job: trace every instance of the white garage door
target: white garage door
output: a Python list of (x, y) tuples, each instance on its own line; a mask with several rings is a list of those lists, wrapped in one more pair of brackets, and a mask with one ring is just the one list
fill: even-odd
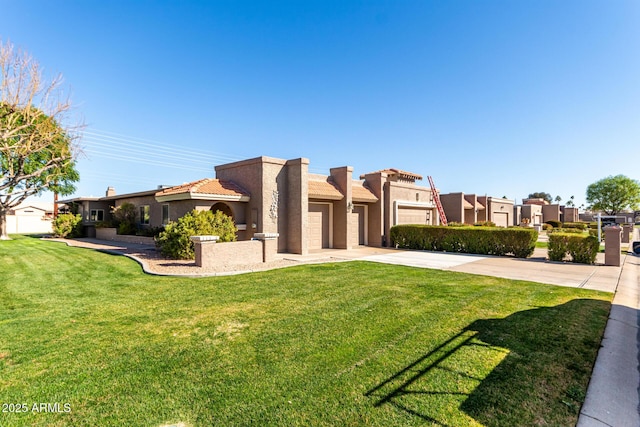
[(397, 225), (408, 224), (431, 224), (432, 210), (428, 208), (420, 207), (398, 207), (398, 218)]
[(314, 249), (329, 248), (330, 243), (329, 232), (330, 205), (325, 204), (309, 203), (309, 249)]
[(508, 225), (508, 213), (504, 212), (495, 212), (493, 215), (493, 222), (497, 225), (495, 226), (503, 227), (507, 227)]
[(356, 205), (353, 209), (351, 215), (351, 242), (352, 246), (365, 245), (365, 205)]

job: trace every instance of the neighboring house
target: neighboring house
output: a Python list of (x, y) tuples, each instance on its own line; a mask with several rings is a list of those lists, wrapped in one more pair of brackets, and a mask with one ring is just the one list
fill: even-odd
[(35, 202), (27, 201), (10, 210), (7, 216), (7, 232), (10, 234), (43, 234), (52, 232), (52, 225), (54, 206), (52, 202)]
[(539, 198), (534, 199), (523, 199), (523, 205), (518, 206), (521, 211), (521, 219), (528, 218), (533, 225), (539, 225), (548, 221), (572, 222), (576, 222), (580, 221), (580, 217), (578, 208), (565, 206), (557, 204), (549, 204), (546, 200)]
[(516, 221), (519, 223), (524, 223), (528, 222), (528, 226), (541, 227), (544, 222), (543, 217), (543, 206), (539, 204), (525, 204), (516, 207), (519, 211), (520, 214)]
[(465, 194), (460, 192), (458, 193), (449, 193), (440, 195), (440, 199), (448, 222), (457, 222), (472, 225), (480, 221), (484, 221), (486, 217), (484, 205), (478, 201), (478, 197), (474, 194)]
[(87, 236), (95, 235), (95, 223), (111, 220), (111, 210), (127, 202), (137, 206), (140, 227), (157, 227), (179, 218), (193, 209), (222, 211), (231, 216), (239, 230), (238, 240), (250, 240), (255, 233), (278, 233), (278, 251), (305, 254), (311, 250), (325, 248), (351, 248), (358, 245), (387, 246), (390, 227), (399, 224), (440, 224), (430, 188), (419, 186), (414, 182), (423, 178), (419, 175), (395, 169), (388, 169), (369, 173), (353, 179), (353, 168), (348, 166), (332, 168), (329, 175), (309, 174), (309, 160), (304, 158), (285, 160), (267, 157), (260, 157), (216, 166), (216, 178), (208, 178), (182, 185), (117, 196), (111, 186), (103, 198), (77, 198), (59, 201), (75, 208), (82, 216)]
[(448, 222), (457, 222), (471, 225), (479, 222), (490, 221), (501, 227), (506, 227), (514, 225), (514, 201), (506, 199), (486, 196), (478, 196), (474, 194), (454, 193), (440, 194), (440, 199), (444, 209)]
[(478, 218), (478, 221), (490, 221), (496, 224), (496, 226), (505, 227), (515, 225), (514, 212), (514, 201), (508, 199), (483, 196), (478, 196), (478, 202), (485, 206), (484, 214), (484, 218)]

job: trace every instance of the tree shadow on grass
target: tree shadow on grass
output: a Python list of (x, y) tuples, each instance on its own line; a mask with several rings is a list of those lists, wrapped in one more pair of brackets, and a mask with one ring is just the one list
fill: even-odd
[(375, 406), (389, 405), (407, 414), (435, 425), (454, 426), (477, 422), (489, 426), (548, 425), (575, 425), (584, 397), (611, 304), (607, 301), (584, 299), (576, 299), (560, 305), (517, 312), (500, 319), (480, 319), (470, 324), (460, 332), (367, 391), (365, 395), (376, 399)]

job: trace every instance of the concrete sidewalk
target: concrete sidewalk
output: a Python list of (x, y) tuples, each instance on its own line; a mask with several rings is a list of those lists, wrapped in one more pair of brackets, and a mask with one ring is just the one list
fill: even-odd
[[(615, 293), (612, 307), (590, 382), (585, 401), (582, 407), (577, 427), (636, 427), (640, 426), (640, 331), (639, 327), (640, 323), (640, 256), (629, 253), (625, 258)], [(639, 242), (638, 229), (634, 229), (634, 240)]]

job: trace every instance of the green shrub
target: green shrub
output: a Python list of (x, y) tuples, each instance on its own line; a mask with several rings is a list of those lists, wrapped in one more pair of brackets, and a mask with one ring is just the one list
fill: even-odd
[(164, 226), (160, 226), (158, 227), (148, 227), (142, 228), (137, 230), (135, 234), (138, 236), (149, 237), (156, 237), (160, 235), (164, 230)]
[(550, 225), (554, 228), (561, 228), (562, 226), (562, 222), (554, 220), (548, 220), (550, 221), (545, 221), (545, 224), (549, 224)]
[(511, 254), (517, 257), (524, 258), (532, 256), (538, 236), (537, 230), (530, 228), (522, 228), (472, 227), (456, 227), (452, 228), (441, 226), (401, 225), (391, 227), (390, 236), (392, 245), (402, 248), (493, 255), (504, 255)]
[(544, 223), (543, 225), (542, 223), (542, 229), (545, 231), (549, 231), (553, 230), (553, 226), (549, 225), (551, 224)]
[(496, 225), (494, 222), (490, 221), (481, 221), (474, 223), (474, 226), (485, 227), (496, 227)]
[(563, 261), (568, 254), (573, 262), (587, 264), (594, 264), (600, 246), (597, 238), (593, 236), (581, 235), (573, 233), (554, 233), (549, 236), (548, 249), (548, 255), (550, 260), (555, 261)]
[(70, 213), (66, 214), (61, 214), (57, 216), (54, 220), (52, 225), (54, 234), (58, 237), (66, 238), (67, 237), (73, 238), (82, 236), (82, 219), (81, 215), (76, 215)]
[(549, 235), (549, 239), (547, 247), (548, 251), (548, 256), (551, 261), (563, 261), (568, 251), (568, 235), (563, 233), (553, 233)]
[(452, 221), (453, 222), (448, 222), (447, 226), (452, 227), (465, 227), (469, 225), (463, 223)]
[(112, 211), (113, 217), (118, 230), (118, 234), (123, 235), (135, 235), (137, 230), (137, 211), (136, 206), (131, 203), (124, 203)]
[(582, 234), (585, 232), (581, 229), (575, 228), (559, 228), (555, 229), (549, 230), (553, 233), (559, 233), (557, 232), (564, 233)]
[(227, 242), (236, 240), (236, 227), (231, 218), (220, 211), (214, 213), (210, 211), (199, 211), (193, 210), (181, 218), (176, 222), (171, 222), (165, 226), (165, 230), (161, 232), (156, 240), (156, 244), (164, 256), (176, 259), (195, 259), (194, 244), (190, 238), (191, 236), (204, 235), (214, 235), (219, 236), (218, 242)]
[(565, 222), (561, 225), (563, 229), (574, 229), (585, 230), (588, 228), (588, 224), (583, 222)]

